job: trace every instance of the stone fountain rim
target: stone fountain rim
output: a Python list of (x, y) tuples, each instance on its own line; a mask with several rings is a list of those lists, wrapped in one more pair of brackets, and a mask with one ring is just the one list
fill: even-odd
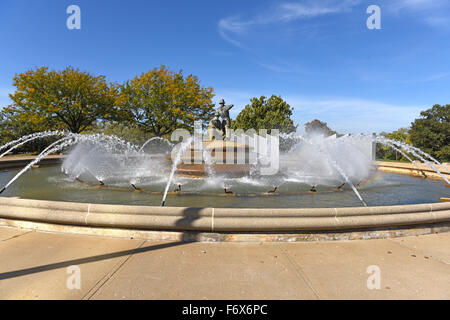
[(0, 218), (68, 225), (149, 230), (176, 231), (223, 232), (281, 232), (359, 230), (400, 226), (411, 226), (450, 222), (450, 203), (437, 203), (391, 206), (340, 208), (255, 209), (241, 208), (212, 208), (168, 207), (98, 204), (38, 200), (3, 197), (0, 200)]

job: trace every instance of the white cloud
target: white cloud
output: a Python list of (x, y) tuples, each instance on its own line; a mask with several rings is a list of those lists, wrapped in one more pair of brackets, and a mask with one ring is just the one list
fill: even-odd
[(393, 0), (395, 1), (389, 0), (388, 5), (391, 10), (395, 10), (399, 11), (404, 9), (417, 11), (420, 10), (424, 10), (435, 9), (444, 6), (448, 4), (448, 0)]
[(242, 43), (234, 38), (248, 32), (250, 28), (260, 25), (264, 25), (278, 23), (284, 23), (299, 19), (312, 18), (328, 14), (344, 12), (349, 11), (352, 7), (360, 2), (360, 0), (327, 0), (317, 1), (308, 0), (301, 2), (286, 2), (278, 4), (273, 8), (268, 8), (263, 12), (251, 19), (243, 20), (236, 16), (229, 17), (219, 20), (218, 27), (220, 36), (225, 40), (238, 47), (242, 47)]
[(448, 73), (438, 73), (430, 76), (420, 81), (421, 82), (428, 82), (440, 80), (445, 79), (450, 77), (450, 72), (446, 72)]
[(246, 32), (248, 27), (255, 23), (252, 21), (241, 21), (236, 17), (228, 17), (230, 18), (221, 19), (218, 24), (219, 32), (220, 36), (225, 40), (231, 43), (236, 46), (240, 47), (242, 46), (240, 42), (236, 40), (229, 36), (230, 33), (238, 34), (242, 34)]
[(390, 104), (376, 101), (354, 98), (320, 99), (303, 98), (295, 97), (286, 97), (285, 99), (294, 109), (295, 117), (303, 124), (316, 118), (320, 120), (328, 122), (329, 126), (335, 130), (342, 133), (368, 133), (386, 131), (392, 131), (402, 127), (408, 127), (413, 120), (419, 116), (424, 107), (422, 106)]
[(306, 18), (310, 18), (333, 13), (338, 13), (348, 11), (352, 7), (360, 1), (344, 0), (346, 1), (308, 1), (301, 3), (293, 2), (295, 3), (284, 3), (280, 4), (277, 10), (277, 18), (274, 20), (283, 20), (288, 21), (296, 19)]
[(303, 73), (305, 72), (305, 68), (297, 64), (287, 63), (288, 62), (273, 63), (269, 63), (257, 62), (258, 65), (268, 70), (279, 73)]
[(448, 20), (448, 11), (450, 8), (450, 1), (446, 0), (398, 0), (394, 1), (390, 0), (385, 0), (385, 8), (387, 8), (388, 12), (394, 13), (400, 15), (407, 13), (412, 14), (416, 18), (429, 25), (433, 27), (440, 27), (447, 28), (449, 27)]
[[(342, 13), (351, 11), (355, 7), (363, 2), (360, 0), (303, 0), (298, 2), (284, 2), (264, 8), (261, 12), (246, 20), (242, 19), (238, 16), (227, 17), (220, 20), (218, 26), (219, 33), (222, 38), (232, 44), (239, 47), (243, 47), (243, 43), (235, 38), (250, 32), (251, 28), (263, 25), (282, 23), (286, 23), (297, 20), (319, 17), (319, 16)], [(402, 15), (406, 12), (412, 14), (413, 18), (418, 19), (431, 26), (438, 27), (449, 28), (448, 18), (447, 14), (450, 7), (450, 0), (378, 0), (382, 8), (383, 14), (385, 9), (388, 14), (393, 14)]]

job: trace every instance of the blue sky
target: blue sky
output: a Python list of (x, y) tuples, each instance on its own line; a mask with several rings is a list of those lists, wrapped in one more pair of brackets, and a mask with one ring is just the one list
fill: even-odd
[[(227, 102), (235, 105), (231, 116), (235, 116), (253, 96), (277, 94), (282, 96), (294, 109), (294, 121), (300, 125), (315, 118), (328, 122), (329, 126), (340, 132), (370, 132), (390, 131), (406, 126), (424, 110), (435, 104), (450, 104), (450, 1), (446, 0), (303, 0), (248, 0), (244, 1), (226, 0), (164, 1), (70, 0), (1, 0), (0, 5), (0, 32), (2, 46), (0, 52), (0, 107), (8, 104), (14, 74), (39, 66), (61, 69), (69, 65), (97, 74), (105, 74), (109, 81), (122, 82), (143, 72), (163, 64), (174, 70), (183, 69), (185, 73), (197, 75), (202, 83), (215, 89), (216, 101), (223, 97)], [(81, 7), (81, 30), (68, 30), (66, 26), (66, 8), (73, 3)], [(368, 6), (373, 4), (381, 7), (381, 30), (369, 30), (366, 25)]]

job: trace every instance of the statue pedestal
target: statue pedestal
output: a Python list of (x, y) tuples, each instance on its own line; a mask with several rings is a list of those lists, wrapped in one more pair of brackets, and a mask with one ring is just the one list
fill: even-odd
[(238, 177), (248, 175), (252, 166), (250, 162), (250, 150), (249, 146), (230, 141), (213, 140), (215, 141), (203, 141), (203, 146), (192, 144), (188, 150), (184, 152), (181, 158), (182, 162), (178, 165), (176, 174), (194, 177), (204, 177), (211, 173), (221, 175), (225, 175), (234, 177)]

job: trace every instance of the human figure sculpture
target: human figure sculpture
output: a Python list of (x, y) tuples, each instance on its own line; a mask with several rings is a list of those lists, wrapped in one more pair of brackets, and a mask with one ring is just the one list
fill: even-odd
[(222, 98), (219, 104), (220, 106), (217, 111), (219, 115), (222, 119), (222, 123), (221, 127), (223, 135), (223, 139), (225, 140), (229, 140), (230, 139), (231, 119), (229, 114), (229, 110), (235, 105), (225, 105), (225, 102)]
[(208, 127), (208, 132), (209, 140), (212, 141), (216, 138), (218, 134), (222, 135), (223, 136), (222, 124), (220, 120), (219, 119), (219, 114), (220, 113), (216, 112), (212, 120), (210, 120)]
[[(235, 105), (226, 105), (223, 98), (219, 103), (220, 106), (208, 126), (208, 132), (210, 140), (214, 140), (215, 136), (215, 132), (219, 132), (222, 134), (223, 140), (229, 140), (231, 135), (230, 131), (231, 127), (231, 119), (229, 114), (229, 110)], [(223, 119), (220, 121), (219, 117)]]

